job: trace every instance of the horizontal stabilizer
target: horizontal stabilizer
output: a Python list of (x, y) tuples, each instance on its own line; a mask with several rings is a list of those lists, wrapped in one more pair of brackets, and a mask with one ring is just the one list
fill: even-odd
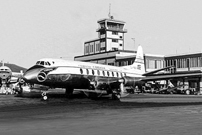
[(143, 76), (147, 76), (152, 75), (158, 72), (163, 70), (170, 69), (174, 68), (174, 66), (170, 66), (168, 67), (167, 67), (159, 69), (149, 72), (144, 73)]

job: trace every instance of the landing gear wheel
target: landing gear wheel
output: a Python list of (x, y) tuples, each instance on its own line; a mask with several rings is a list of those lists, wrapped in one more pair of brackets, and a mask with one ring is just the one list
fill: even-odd
[(8, 95), (9, 95), (9, 92), (7, 90), (5, 94)]
[(186, 90), (186, 95), (190, 95), (190, 90)]
[(48, 100), (48, 96), (47, 96), (46, 92), (42, 92), (41, 96), (42, 94), (42, 99), (43, 101), (47, 101)]
[(119, 93), (112, 93), (112, 100), (120, 100), (121, 96), (121, 94)]
[(44, 101), (47, 101), (48, 99), (47, 95), (42, 97)]
[(66, 98), (72, 98), (73, 92), (73, 88), (66, 88), (65, 94)]
[(120, 100), (121, 96), (121, 94), (119, 93), (117, 94), (116, 95), (117, 99)]

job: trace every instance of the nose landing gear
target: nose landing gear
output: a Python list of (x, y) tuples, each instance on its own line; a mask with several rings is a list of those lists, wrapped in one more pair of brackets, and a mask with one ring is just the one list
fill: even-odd
[(46, 92), (42, 92), (41, 97), (42, 95), (42, 101), (47, 101), (48, 99), (47, 93)]

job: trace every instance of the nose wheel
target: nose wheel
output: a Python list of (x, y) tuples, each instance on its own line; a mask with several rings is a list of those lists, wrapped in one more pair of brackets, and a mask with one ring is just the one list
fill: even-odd
[(41, 97), (42, 95), (42, 101), (47, 101), (48, 99), (47, 93), (46, 92), (42, 92)]

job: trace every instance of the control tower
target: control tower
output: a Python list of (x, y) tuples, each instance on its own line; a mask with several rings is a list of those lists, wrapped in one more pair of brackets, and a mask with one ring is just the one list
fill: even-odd
[(114, 16), (110, 16), (110, 18), (108, 18), (102, 19), (97, 21), (98, 25), (98, 29), (95, 31), (98, 32), (98, 39), (88, 41), (84, 43), (84, 55), (87, 55), (92, 54), (105, 52), (109, 51), (124, 50), (124, 33), (128, 32), (126, 31), (128, 30), (124, 29), (125, 22), (124, 21), (116, 20), (112, 17)]

